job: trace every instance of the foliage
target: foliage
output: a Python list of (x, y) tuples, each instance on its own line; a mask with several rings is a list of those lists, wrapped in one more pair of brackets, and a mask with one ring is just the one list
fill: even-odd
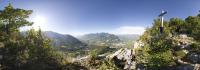
[(148, 60), (149, 56), (148, 58), (149, 54), (148, 51), (150, 50), (149, 47), (150, 46), (144, 46), (143, 48), (139, 48), (135, 49), (136, 55), (136, 59), (137, 63), (139, 63), (143, 64), (148, 63)]
[(179, 18), (172, 18), (168, 21), (164, 21), (164, 33), (161, 34), (159, 31), (159, 27), (161, 24), (159, 20), (154, 20), (153, 26), (151, 28), (147, 28), (143, 35), (140, 38), (140, 39), (144, 44), (144, 46), (142, 48), (136, 49), (136, 61), (141, 64), (145, 64), (145, 66), (149, 69), (160, 69), (163, 67), (167, 67), (171, 66), (176, 65), (176, 59), (172, 59), (176, 56), (179, 60), (180, 59), (186, 56), (186, 54), (183, 50), (179, 50), (177, 51), (172, 47), (175, 47), (175, 45), (173, 45), (173, 42), (172, 37), (181, 34), (185, 34), (194, 38), (195, 39), (193, 44), (192, 44), (189, 46), (191, 47), (186, 49), (195, 52), (196, 52), (200, 51), (199, 49), (200, 45), (199, 47), (200, 27), (200, 19), (199, 15), (197, 16), (190, 16), (183, 20)]
[(200, 52), (200, 48), (199, 43), (195, 43), (191, 45), (191, 51), (196, 52)]
[[(19, 29), (20, 27), (29, 26), (33, 24), (27, 20), (32, 12), (32, 10), (16, 9), (9, 5), (4, 8), (6, 9), (0, 10), (0, 55), (3, 55), (0, 59), (0, 70), (57, 70), (66, 70), (88, 69), (76, 63), (69, 63), (67, 60), (65, 55), (61, 52), (56, 51), (50, 44), (52, 41), (44, 36), (41, 30), (37, 31), (33, 29), (27, 31), (25, 35), (21, 35)], [(182, 49), (177, 51), (172, 47), (174, 47), (172, 37), (176, 35), (182, 34), (186, 34), (189, 36), (194, 38), (196, 43), (191, 44), (189, 50), (196, 53), (200, 51), (200, 14), (196, 16), (190, 16), (183, 20), (179, 18), (172, 18), (168, 21), (164, 21), (164, 32), (160, 34), (159, 29), (161, 23), (159, 19), (154, 20), (153, 26), (151, 28), (147, 28), (143, 35), (139, 38), (145, 45), (140, 48), (136, 49), (136, 62), (139, 64), (144, 64), (144, 66), (151, 70), (158, 70), (163, 68), (172, 66), (177, 65), (175, 61), (174, 57), (181, 59), (187, 55)], [(84, 41), (90, 44), (95, 44), (101, 45), (88, 49), (95, 49), (94, 51), (90, 52), (90, 56), (87, 62), (86, 61), (86, 66), (90, 68), (95, 68), (101, 70), (111, 69), (112, 70), (120, 70), (113, 62), (109, 60), (103, 60), (99, 59), (98, 54), (110, 53), (117, 50), (109, 47), (114, 43), (116, 44), (120, 42), (120, 39), (116, 36), (111, 34), (103, 33), (96, 33), (98, 34), (86, 35)], [(60, 47), (59, 49), (65, 49), (62, 51), (66, 51), (66, 47), (70, 47), (75, 48), (71, 45), (63, 43), (67, 46)], [(84, 50), (79, 52), (70, 52), (75, 53), (75, 57), (78, 54), (83, 54)], [(82, 43), (77, 40), (73, 39), (76, 43)], [(60, 36), (60, 42), (65, 40)], [(132, 45), (131, 42), (128, 42), (129, 45)], [(73, 37), (69, 36), (63, 36), (66, 37)], [(82, 48), (77, 49), (81, 50)], [(66, 53), (71, 54), (67, 52), (66, 52)]]
[(87, 65), (86, 66), (91, 69), (104, 70), (120, 70), (114, 63), (112, 60), (103, 59), (98, 56), (98, 54), (97, 50), (94, 50), (90, 52), (90, 55), (89, 60), (88, 58), (86, 63)]
[(96, 52), (96, 50), (94, 50), (90, 52), (90, 56), (88, 60), (88, 63), (87, 63), (89, 67), (97, 67), (99, 64), (98, 59), (97, 61), (98, 56)]
[(159, 32), (159, 28), (161, 24), (159, 20), (155, 20), (153, 25), (152, 28), (148, 28), (144, 34), (140, 37), (140, 41), (141, 39), (145, 44), (143, 48), (136, 50), (136, 56), (137, 54), (136, 58), (137, 62), (141, 64), (145, 64), (146, 67), (148, 67), (148, 69), (159, 69), (163, 67), (167, 67), (167, 66), (172, 64), (175, 62), (172, 59), (173, 55), (172, 57), (172, 50), (171, 52), (172, 44), (172, 40), (170, 38), (171, 34), (168, 22), (165, 21), (164, 24), (164, 32), (162, 34)]
[(63, 69), (61, 70), (87, 70), (89, 69), (85, 67), (80, 65), (81, 64), (75, 63), (70, 63), (66, 65), (65, 65)]
[(32, 22), (30, 22), (27, 20), (26, 20), (32, 12), (32, 10), (30, 10), (18, 9), (18, 8), (16, 9), (11, 6), (11, 4), (9, 4), (9, 5), (5, 7), (5, 9), (0, 11), (0, 19), (3, 24), (6, 24), (6, 26), (7, 27), (3, 28), (1, 23), (1, 31), (7, 31), (7, 33), (11, 33), (15, 31), (19, 31), (18, 29), (21, 27), (25, 26), (29, 26), (32, 25)]
[(178, 59), (181, 59), (186, 56), (186, 53), (182, 50), (178, 50), (180, 51), (176, 51), (175, 54)]
[(21, 65), (25, 64), (28, 57), (26, 52), (27, 46), (24, 45), (25, 43), (24, 39), (21, 35), (20, 37), (19, 29), (20, 27), (27, 26), (31, 25), (32, 23), (26, 20), (32, 12), (31, 10), (15, 9), (9, 3), (9, 5), (5, 7), (5, 9), (0, 11), (0, 33), (0, 43), (1, 41), (4, 45), (5, 46), (1, 49), (2, 53), (0, 54), (4, 57), (1, 60), (1, 64), (4, 69), (10, 69), (8, 70), (16, 69), (20, 69), (18, 68), (22, 66)]
[[(60, 69), (62, 65), (62, 62), (66, 63), (65, 62), (63, 59), (65, 59), (59, 54), (52, 49), (49, 43), (51, 41), (47, 39), (42, 35), (42, 34), (40, 30), (37, 32), (33, 30), (31, 30), (28, 32), (28, 36), (25, 37), (27, 42), (28, 50), (27, 49), (29, 58), (28, 60), (30, 61), (27, 62), (27, 66), (24, 67), (28, 67), (27, 70), (33, 70), (37, 69), (37, 70), (41, 70), (50, 69), (48, 70)], [(38, 68), (38, 66), (42, 66), (40, 67)]]
[(0, 59), (1, 64), (0, 62), (1, 69), (6, 70), (62, 70), (68, 63), (63, 56), (62, 53), (60, 53), (54, 50), (50, 45), (50, 40), (43, 35), (41, 30), (35, 31), (34, 29), (28, 30), (25, 36), (20, 34), (19, 29), (20, 27), (32, 25), (32, 22), (30, 22), (27, 20), (26, 20), (32, 12), (31, 10), (17, 9), (13, 8), (10, 3), (4, 10), (1, 10), (0, 15), (0, 43), (4, 45), (0, 49), (0, 56), (1, 54), (3, 58)]
[(171, 66), (175, 65), (175, 62), (173, 60), (172, 56), (173, 56), (171, 51), (168, 51), (164, 52), (151, 55), (148, 57), (150, 58), (147, 65), (148, 67), (148, 69), (158, 70), (164, 68), (169, 67), (167, 66), (173, 65)]
[(177, 34), (184, 33), (183, 29), (184, 30), (183, 28), (185, 27), (183, 26), (185, 23), (185, 21), (179, 18), (171, 18), (169, 21), (169, 25), (171, 33), (173, 34)]
[(107, 60), (103, 61), (103, 62), (98, 69), (99, 70), (121, 70), (110, 60)]

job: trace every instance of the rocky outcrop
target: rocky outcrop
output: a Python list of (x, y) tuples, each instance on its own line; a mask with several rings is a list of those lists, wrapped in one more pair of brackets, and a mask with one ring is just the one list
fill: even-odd
[(182, 34), (172, 37), (173, 41), (173, 45), (175, 45), (175, 50), (183, 50), (185, 54), (187, 54), (186, 58), (187, 56), (187, 60), (189, 60), (189, 63), (200, 63), (200, 53), (195, 52), (197, 53), (193, 52), (191, 51), (193, 50), (189, 50), (193, 47), (191, 45), (196, 43), (194, 39), (192, 37), (188, 37), (188, 36), (184, 34)]
[(193, 63), (200, 63), (200, 53), (189, 53), (187, 57), (188, 60)]
[(192, 37), (188, 37), (186, 34), (183, 34), (179, 35), (172, 37), (173, 42), (173, 46), (174, 45), (181, 49), (188, 48), (191, 44), (195, 43), (193, 38)]
[(200, 70), (200, 64), (195, 64), (194, 69), (192, 70)]
[(200, 64), (183, 64), (185, 65), (180, 65), (175, 68), (174, 70), (200, 70)]
[(0, 43), (0, 48), (3, 48), (4, 46), (4, 45), (1, 41)]
[(196, 43), (194, 39), (191, 37), (189, 37), (185, 34), (179, 34), (181, 35), (174, 36), (172, 37), (173, 43), (174, 47), (175, 46), (174, 50), (176, 51), (181, 50), (183, 50), (186, 55), (186, 59), (188, 60), (177, 59), (177, 62), (181, 65), (176, 66), (176, 69), (174, 70), (200, 70), (200, 63), (199, 65), (200, 61), (200, 54), (198, 53), (193, 52), (190, 50), (192, 47), (191, 45)]
[(135, 57), (135, 53), (133, 49), (123, 48), (119, 50), (113, 54), (108, 55), (107, 58), (113, 60), (115, 63), (115, 65), (123, 69), (128, 69), (129, 70), (137, 68), (136, 67)]
[[(178, 64), (171, 67), (171, 66), (168, 68), (161, 68), (161, 70), (200, 70), (200, 53), (199, 53), (192, 51), (189, 49), (187, 49), (192, 47), (192, 44), (196, 43), (194, 39), (191, 37), (186, 36), (188, 35), (182, 34), (180, 35), (178, 35), (170, 37), (171, 38), (173, 43), (172, 46), (175, 46), (173, 47), (172, 48), (173, 51), (172, 52), (176, 55), (173, 55), (173, 60), (175, 60), (175, 64), (176, 63)], [(115, 53), (107, 55), (101, 55), (97, 55), (98, 59), (99, 57), (103, 57), (103, 59), (101, 60), (95, 60), (96, 64), (100, 61), (104, 60), (104, 57), (106, 56), (106, 59), (112, 60), (115, 66), (116, 66), (122, 70), (147, 70), (148, 68), (143, 64), (136, 63), (136, 58), (135, 60), (136, 55), (135, 53), (135, 49), (139, 48), (143, 48), (145, 44), (145, 43), (139, 40), (135, 42), (133, 47), (132, 49), (126, 48), (122, 48), (115, 52)], [(83, 63), (87, 61), (83, 61), (86, 60), (90, 57), (88, 56), (86, 57), (84, 57), (80, 58), (81, 63), (86, 64), (90, 64), (88, 63)], [(183, 51), (180, 53), (184, 53), (184, 55), (178, 53), (177, 51)], [(173, 49), (178, 48), (175, 50)]]

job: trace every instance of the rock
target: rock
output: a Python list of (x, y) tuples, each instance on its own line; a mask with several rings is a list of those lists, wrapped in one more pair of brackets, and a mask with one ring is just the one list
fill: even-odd
[(135, 59), (135, 53), (133, 49), (121, 48), (123, 49), (121, 49), (117, 51), (113, 54), (108, 55), (106, 58), (113, 60), (115, 63), (115, 65), (123, 69), (135, 69), (136, 65), (136, 62), (134, 61)]
[(200, 64), (195, 64), (194, 69), (192, 70), (200, 70)]
[(177, 59), (177, 63), (182, 64), (189, 64), (189, 63), (184, 61), (180, 59)]
[(179, 34), (181, 35), (174, 36), (172, 37), (173, 43), (173, 45), (178, 46), (179, 49), (189, 48), (191, 44), (195, 43), (193, 38), (191, 37), (189, 37), (185, 34)]
[(188, 53), (187, 59), (191, 61), (193, 63), (200, 63), (200, 54), (198, 53), (190, 53), (189, 55)]
[(0, 55), (0, 60), (3, 59), (3, 55)]
[(140, 48), (144, 46), (144, 43), (141, 41), (136, 41), (134, 44), (133, 48)]
[(181, 65), (177, 66), (175, 70), (200, 70), (200, 64), (183, 64), (185, 65)]
[(176, 70), (193, 70), (194, 68), (194, 66), (190, 64), (185, 64), (187, 65), (181, 65), (177, 67), (176, 66)]
[(190, 52), (187, 50), (183, 50), (184, 53), (187, 54)]
[(3, 48), (4, 46), (4, 45), (1, 41), (0, 43), (0, 48)]

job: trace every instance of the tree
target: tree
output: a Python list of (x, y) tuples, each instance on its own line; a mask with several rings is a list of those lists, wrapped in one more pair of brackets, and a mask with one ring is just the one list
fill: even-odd
[(169, 21), (169, 25), (171, 33), (174, 34), (179, 34), (184, 32), (183, 29), (184, 31), (184, 26), (183, 25), (185, 24), (184, 20), (183, 20), (179, 18), (171, 18)]
[(186, 18), (185, 21), (186, 22), (185, 27), (187, 29), (188, 35), (194, 37), (194, 39), (198, 40), (199, 41), (200, 41), (199, 36), (200, 38), (200, 17), (198, 16), (190, 16)]
[[(183, 20), (179, 18), (171, 18), (168, 23), (166, 20), (164, 23), (164, 32), (163, 34), (159, 33), (159, 29), (158, 29), (160, 25), (160, 21), (158, 20), (154, 20), (154, 23), (152, 27), (147, 29), (144, 33), (140, 38), (140, 39), (144, 44), (144, 46), (138, 50), (136, 50), (136, 59), (139, 64), (144, 64), (147, 68), (148, 69), (157, 70), (172, 66), (175, 66), (181, 63), (177, 61), (179, 60), (183, 60), (181, 59), (187, 57), (188, 54), (184, 53), (183, 49), (184, 50), (189, 50), (189, 53), (199, 52), (200, 42), (200, 38), (199, 40), (200, 34), (200, 16), (198, 15), (196, 16), (189, 16), (184, 20)], [(178, 47), (173, 39), (177, 39), (175, 37), (183, 36), (179, 34), (183, 34), (186, 35), (195, 39), (196, 40), (192, 40), (193, 42), (192, 44), (188, 46), (190, 48), (183, 48), (179, 50), (175, 49)]]
[[(27, 48), (28, 48), (28, 57), (27, 61), (28, 60), (25, 66), (26, 67), (25, 70), (61, 70), (63, 65), (65, 64), (66, 62), (61, 54), (58, 53), (54, 50), (53, 49), (50, 45), (50, 40), (43, 35), (42, 34), (41, 30), (37, 31), (36, 31), (33, 29), (31, 29), (31, 30), (27, 32), (25, 39)], [(64, 64), (63, 63), (64, 61)]]
[(33, 23), (28, 21), (27, 18), (29, 18), (29, 17), (32, 12), (32, 10), (27, 10), (16, 8), (18, 9), (12, 8), (14, 7), (10, 4), (3, 9), (5, 10), (1, 10), (0, 13), (0, 19), (2, 23), (1, 22), (1, 26), (3, 22), (4, 25), (5, 23), (7, 27), (5, 28), (0, 28), (2, 29), (6, 29), (8, 33), (11, 33), (15, 31), (19, 31), (19, 28), (25, 26), (29, 26), (33, 24)]
[(19, 33), (19, 28), (24, 26), (28, 26), (32, 25), (32, 22), (30, 22), (27, 20), (26, 20), (32, 12), (31, 10), (17, 9), (13, 8), (10, 3), (8, 6), (6, 6), (4, 10), (1, 10), (0, 15), (0, 39), (0, 43), (1, 41), (4, 45), (4, 47), (0, 49), (2, 52), (0, 55), (3, 55), (3, 57), (4, 58), (0, 59), (0, 65), (1, 65), (3, 70), (62, 70), (63, 66), (67, 63), (62, 55), (51, 48), (50, 44), (50, 40), (43, 35), (41, 30), (37, 31), (36, 31), (33, 29), (30, 30), (23, 35), (20, 31)]
[(25, 48), (26, 50), (25, 46), (22, 46), (23, 42), (22, 36), (21, 36), (19, 32), (19, 28), (24, 26), (28, 26), (32, 24), (33, 23), (26, 20), (32, 12), (33, 11), (29, 10), (17, 9), (13, 8), (11, 4), (10, 4), (7, 6), (2, 10), (0, 10), (0, 41), (1, 42), (4, 44), (4, 47), (0, 49), (2, 50), (0, 51), (4, 52), (0, 54), (4, 57), (1, 60), (1, 65), (2, 65), (4, 69), (11, 69), (11, 70), (16, 68), (20, 66), (22, 60), (23, 62), (24, 58), (21, 59), (21, 56), (22, 58)]
[(137, 55), (136, 59), (138, 60), (139, 64), (146, 64), (144, 65), (148, 68), (146, 69), (151, 69), (155, 70), (160, 69), (163, 67), (168, 67), (169, 65), (173, 65), (174, 63), (174, 61), (172, 59), (173, 55), (172, 52), (171, 48), (172, 50), (172, 43), (171, 38), (170, 40), (171, 34), (169, 24), (169, 23), (165, 21), (164, 24), (164, 32), (161, 34), (159, 30), (159, 28), (161, 24), (162, 23), (158, 20), (154, 20), (154, 24), (153, 24), (152, 28), (148, 28), (146, 31), (140, 38), (144, 43), (144, 47), (138, 50), (136, 50), (137, 54), (135, 55)]

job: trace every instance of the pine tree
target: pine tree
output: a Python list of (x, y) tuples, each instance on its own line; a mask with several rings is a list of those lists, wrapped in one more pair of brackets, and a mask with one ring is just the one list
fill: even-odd
[(1, 10), (0, 15), (0, 43), (3, 43), (3, 49), (1, 46), (0, 51), (0, 55), (4, 56), (2, 57), (4, 58), (0, 59), (0, 65), (1, 65), (0, 69), (7, 70), (61, 70), (66, 63), (66, 62), (61, 54), (57, 53), (54, 49), (51, 48), (50, 44), (50, 40), (43, 35), (41, 30), (37, 31), (36, 31), (33, 29), (30, 30), (23, 35), (20, 31), (19, 33), (19, 28), (24, 26), (28, 26), (32, 25), (32, 22), (30, 22), (27, 20), (26, 20), (30, 15), (32, 12), (31, 10), (17, 9), (13, 8), (10, 3), (8, 6), (6, 6), (4, 10)]

